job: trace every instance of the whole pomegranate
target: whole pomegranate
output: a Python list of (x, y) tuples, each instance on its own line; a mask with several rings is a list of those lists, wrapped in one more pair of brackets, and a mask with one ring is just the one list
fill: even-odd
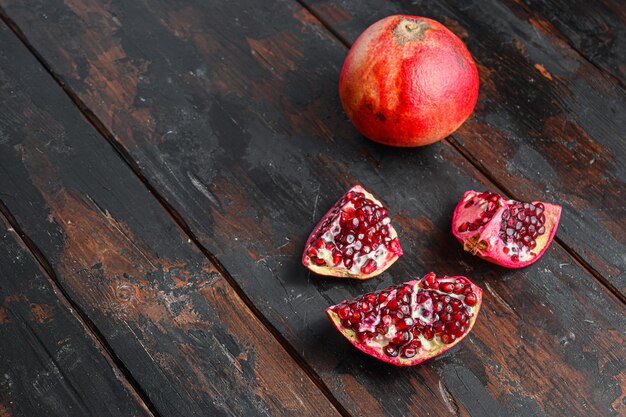
[(431, 19), (416, 16), (393, 15), (376, 22), (362, 33), (351, 48), (342, 68), (339, 84), (339, 93), (343, 107), (351, 121), (362, 134), (376, 142), (399, 147), (422, 146), (441, 140), (456, 130), (471, 114), (477, 101), (479, 85), (478, 73), (473, 58), (462, 41), (443, 25)]
[(420, 279), (411, 281), (345, 301), (330, 307), (326, 311), (334, 326), (358, 349), (383, 361), (400, 366), (409, 366), (417, 364), (442, 353), (454, 346), (469, 333), (474, 324), (482, 302), (482, 290), (465, 277), (459, 276), (448, 276), (438, 277), (432, 272)]

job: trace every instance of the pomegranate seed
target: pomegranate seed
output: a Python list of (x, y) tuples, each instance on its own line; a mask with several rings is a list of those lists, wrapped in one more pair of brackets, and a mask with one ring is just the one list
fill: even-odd
[(392, 239), (389, 243), (389, 247), (391, 251), (397, 255), (402, 255), (403, 253), (403, 251), (399, 243), (399, 241), (396, 237), (395, 239)]
[(467, 223), (463, 223), (459, 228), (459, 231), (462, 232), (463, 232), (467, 231), (469, 224), (469, 223), (465, 222)]
[(409, 359), (413, 357), (417, 354), (417, 350), (415, 348), (411, 347), (406, 347), (408, 348), (404, 348), (402, 354), (404, 357), (409, 358)]
[(431, 286), (436, 282), (436, 275), (433, 273), (428, 273), (424, 278), (424, 282)]
[(333, 263), (334, 265), (338, 265), (341, 261), (342, 260), (342, 256), (341, 253), (337, 252), (336, 251), (333, 255)]
[(394, 310), (398, 308), (399, 304), (397, 300), (398, 299), (392, 299), (387, 303), (387, 307)]
[(369, 337), (368, 332), (357, 332), (357, 337), (361, 342), (366, 341)]
[(400, 331), (396, 333), (396, 335), (392, 341), (392, 343), (398, 344), (402, 344), (408, 342), (412, 336), (411, 336), (409, 332)]
[(314, 257), (315, 258), (311, 258), (311, 262), (312, 260), (316, 265), (321, 266), (326, 264), (325, 260), (320, 258)]
[(441, 338), (441, 339), (444, 344), (449, 344), (455, 341), (456, 340), (456, 336), (455, 335), (451, 335), (446, 333), (447, 334), (442, 335)]
[(433, 328), (435, 334), (439, 334), (442, 332), (443, 328), (443, 323), (440, 321), (438, 321), (434, 323)]
[(459, 327), (460, 327), (460, 323), (457, 321), (449, 321), (445, 324), (444, 329), (445, 333), (452, 334), (454, 334)]
[(366, 275), (372, 273), (376, 269), (377, 265), (376, 261), (372, 260), (374, 259), (369, 259), (366, 264), (361, 267), (361, 272)]
[(466, 331), (467, 330), (466, 326), (463, 325), (459, 327), (456, 332), (455, 335), (457, 338), (461, 337)]
[(344, 258), (343, 262), (345, 267), (348, 269), (350, 269), (353, 265), (353, 260), (350, 258)]
[(398, 356), (398, 351), (395, 347), (391, 345), (387, 345), (384, 349), (385, 354), (386, 354), (389, 356), (394, 357)]
[(477, 300), (477, 298), (476, 296), (473, 292), (468, 294), (465, 297), (465, 303), (469, 306), (473, 306), (476, 304)]
[(396, 328), (399, 330), (405, 330), (413, 326), (413, 319), (409, 317), (406, 317), (398, 323), (396, 324)]
[(347, 319), (350, 313), (350, 308), (346, 305), (344, 305), (336, 309), (336, 312), (338, 316), (342, 319)]
[(318, 249), (323, 247), (324, 245), (324, 241), (322, 239), (318, 239), (315, 244), (315, 245)]
[(448, 293), (452, 292), (454, 288), (454, 284), (448, 282), (440, 285), (440, 290), (444, 292)]

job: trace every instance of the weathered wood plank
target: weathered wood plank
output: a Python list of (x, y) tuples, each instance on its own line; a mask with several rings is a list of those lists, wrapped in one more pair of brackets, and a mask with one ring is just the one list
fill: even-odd
[(527, 7), (538, 21), (544, 20), (548, 22), (561, 33), (573, 47), (593, 63), (614, 76), (621, 82), (622, 86), (626, 85), (626, 8), (621, 0), (605, 0), (589, 1), (573, 0), (513, 0)]
[(91, 334), (87, 332), (68, 304), (58, 297), (53, 287), (4, 217), (0, 216), (0, 417), (35, 416), (66, 416), (87, 417), (113, 416), (122, 417), (151, 415), (125, 379), (114, 369)]
[[(303, 9), (289, 1), (181, 2), (174, 6), (166, 2), (41, 2), (32, 0), (6, 8), (69, 89), (96, 114), (153, 185), (182, 216), (197, 236), (221, 261), (260, 310), (297, 349), (350, 412), (359, 415), (552, 415), (618, 415), (623, 412), (625, 320), (622, 305), (555, 244), (539, 263), (520, 271), (504, 271), (464, 254), (449, 232), (451, 211), (463, 191), (489, 184), (446, 142), (423, 149), (401, 150), (378, 146), (359, 137), (345, 119), (337, 100), (336, 84), (345, 49)], [(357, 352), (333, 331), (322, 312), (330, 303), (421, 274), (429, 270), (452, 274), (464, 272), (485, 288), (487, 296), (482, 317), (466, 342), (436, 360), (411, 369), (393, 369)], [(387, 202), (399, 227), (406, 254), (389, 272), (364, 284), (313, 277), (298, 263), (304, 241), (320, 215), (354, 182), (360, 182)]]
[(626, 121), (626, 92), (616, 82), (572, 50), (547, 20), (540, 18), (508, 0), (477, 0), (460, 3), (446, 0), (414, 3), (407, 1), (369, 0), (357, 3), (342, 0), (304, 1), (350, 44), (370, 24), (387, 15), (401, 13), (429, 16), (443, 22), (465, 41), (479, 65), (481, 92), (474, 116), (450, 138), (453, 143), (510, 193), (520, 199), (556, 201), (565, 206), (558, 237), (611, 283), (622, 294), (626, 293), (626, 207), (626, 148), (622, 137)]
[[(166, 416), (247, 415), (271, 416), (337, 415), (336, 410), (312, 381), (236, 294), (233, 289), (193, 245), (112, 148), (81, 115), (79, 111), (10, 30), (2, 26), (0, 32), (0, 180), (1, 198), (30, 238), (39, 246), (57, 275), (62, 286), (100, 331), (114, 352), (141, 386), (159, 414)], [(74, 395), (81, 396), (83, 386), (76, 385)]]

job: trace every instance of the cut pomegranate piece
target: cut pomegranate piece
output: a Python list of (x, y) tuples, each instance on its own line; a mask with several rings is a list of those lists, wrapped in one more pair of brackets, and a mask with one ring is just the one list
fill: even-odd
[(507, 200), (496, 193), (467, 191), (453, 212), (452, 229), (454, 235), (463, 245), (465, 250), (493, 263), (510, 268), (520, 268), (531, 264), (541, 257), (551, 242), (556, 232), (561, 214), (561, 206), (544, 202), (535, 202), (529, 203)]
[(325, 310), (336, 328), (355, 346), (362, 351), (379, 359), (400, 366), (408, 366), (415, 365), (444, 352), (462, 340), (470, 331), (474, 324), (482, 302), (482, 290), (473, 284), (465, 277), (459, 276), (438, 278), (434, 273), (430, 273), (419, 280), (415, 280), (345, 301)]
[(395, 230), (391, 224), (387, 209), (375, 198), (360, 186), (356, 185), (349, 190), (329, 211), (315, 228), (307, 241), (301, 262), (310, 270), (321, 275), (366, 279), (380, 274), (395, 262), (403, 253)]

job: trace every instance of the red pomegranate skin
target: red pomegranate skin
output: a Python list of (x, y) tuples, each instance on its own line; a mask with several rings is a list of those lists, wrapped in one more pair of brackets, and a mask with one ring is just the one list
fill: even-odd
[(365, 136), (377, 142), (398, 147), (423, 146), (440, 140), (454, 132), (471, 114), (478, 98), (479, 78), (474, 60), (463, 42), (443, 25), (434, 20), (423, 17), (404, 15), (392, 15), (376, 22), (362, 33), (349, 51), (340, 74), (339, 93), (343, 107), (355, 127)]

